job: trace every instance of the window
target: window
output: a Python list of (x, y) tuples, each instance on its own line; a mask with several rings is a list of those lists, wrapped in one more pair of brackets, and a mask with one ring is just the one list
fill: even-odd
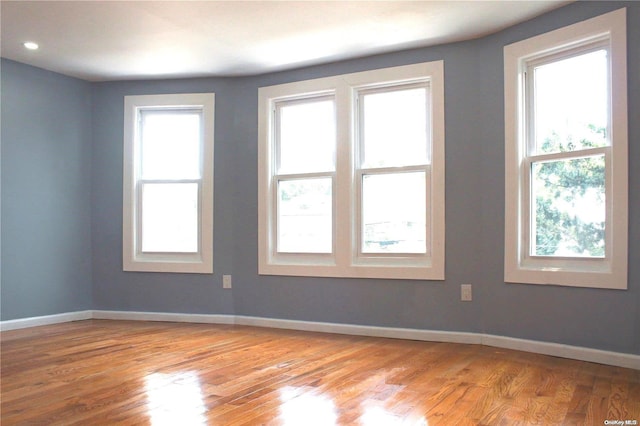
[(259, 92), (260, 147), (259, 162), (259, 274), (312, 276), (424, 279), (444, 279), (444, 148), (443, 65), (441, 61), (378, 70), (261, 88)]
[(506, 228), (505, 233), (505, 281), (510, 282), (627, 289), (627, 189), (628, 183), (626, 77), (626, 11), (622, 9), (505, 47)]
[(182, 272), (189, 273), (212, 273), (213, 171), (213, 140), (214, 94), (177, 94), (171, 95), (125, 96), (125, 105), (123, 204), (123, 267), (125, 271)]
[(335, 148), (336, 144), (334, 102), (334, 98), (321, 96), (298, 100), (275, 102), (275, 119), (277, 167), (274, 182), (277, 189), (277, 251), (281, 253), (331, 253), (333, 244), (332, 226), (333, 184), (335, 172)]

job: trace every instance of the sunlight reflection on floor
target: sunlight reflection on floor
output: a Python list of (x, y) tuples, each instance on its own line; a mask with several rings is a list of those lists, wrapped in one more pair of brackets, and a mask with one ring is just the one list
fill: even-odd
[(428, 426), (427, 420), (423, 417), (422, 417), (415, 421), (411, 421), (393, 414), (380, 406), (371, 406), (363, 409), (363, 413), (359, 420), (359, 424), (363, 426), (391, 426), (400, 425), (423, 426)]
[[(310, 389), (291, 387), (280, 388), (280, 414), (279, 418), (284, 426), (296, 426), (303, 425), (307, 426), (320, 425), (325, 426), (338, 425), (339, 411), (334, 402), (330, 397), (318, 393), (316, 389)], [(358, 419), (358, 424), (365, 426), (392, 426), (399, 425), (428, 426), (428, 422), (425, 417), (421, 417), (415, 421), (410, 421), (389, 411), (381, 406), (377, 405), (365, 407), (361, 406), (362, 414)]]
[(148, 412), (152, 425), (183, 425), (206, 424), (206, 409), (204, 405), (198, 374), (194, 372), (183, 372), (173, 374), (153, 373), (145, 377), (145, 388), (147, 395)]
[(361, 425), (372, 426), (391, 426), (398, 425), (402, 424), (402, 418), (396, 416), (388, 412), (384, 408), (377, 406), (373, 407), (369, 407), (365, 409), (363, 414), (360, 418)]
[(284, 425), (291, 426), (306, 425), (304, 426), (321, 425), (335, 425), (337, 421), (337, 414), (334, 402), (326, 396), (314, 394), (313, 392), (305, 393), (300, 394), (298, 389), (287, 387), (280, 390), (281, 398), (283, 402), (280, 407), (280, 417)]

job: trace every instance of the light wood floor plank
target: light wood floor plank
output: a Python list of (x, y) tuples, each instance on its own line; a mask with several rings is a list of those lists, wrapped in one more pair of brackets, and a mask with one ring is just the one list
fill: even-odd
[(225, 325), (93, 320), (0, 332), (1, 354), (1, 422), (3, 426), (28, 424), (105, 425), (209, 424), (231, 426), (254, 425), (327, 425), (337, 424), (386, 425), (603, 425), (605, 420), (640, 420), (640, 371), (483, 346), (409, 341)]

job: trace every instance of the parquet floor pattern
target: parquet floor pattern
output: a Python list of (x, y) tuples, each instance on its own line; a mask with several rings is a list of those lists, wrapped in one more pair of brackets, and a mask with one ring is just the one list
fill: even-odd
[(605, 420), (640, 421), (640, 371), (477, 345), (435, 343), (223, 325), (91, 320), (1, 332), (1, 425), (103, 425), (107, 424), (152, 425), (371, 425), (605, 425)]

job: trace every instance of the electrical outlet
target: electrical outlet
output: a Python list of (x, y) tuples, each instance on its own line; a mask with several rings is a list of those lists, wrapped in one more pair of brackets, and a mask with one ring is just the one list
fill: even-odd
[(472, 288), (471, 284), (462, 284), (461, 287), (461, 301), (472, 301)]
[(230, 275), (223, 275), (223, 288), (226, 289), (231, 289), (232, 287), (232, 276)]

